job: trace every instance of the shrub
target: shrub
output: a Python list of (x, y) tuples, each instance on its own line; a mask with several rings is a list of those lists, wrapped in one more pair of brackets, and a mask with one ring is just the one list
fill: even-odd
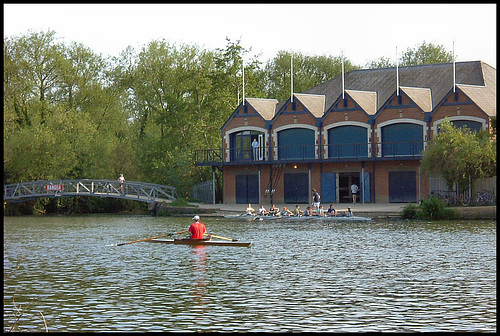
[(409, 204), (403, 208), (402, 217), (405, 219), (415, 219), (420, 216), (418, 216), (419, 207), (416, 205), (411, 203)]
[(445, 203), (441, 200), (436, 197), (430, 197), (430, 198), (422, 202), (421, 208), (423, 217), (429, 219), (446, 219), (455, 218), (453, 210), (445, 207)]

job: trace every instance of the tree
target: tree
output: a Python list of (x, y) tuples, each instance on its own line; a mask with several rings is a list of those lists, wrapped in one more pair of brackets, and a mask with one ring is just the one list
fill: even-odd
[(383, 56), (379, 58), (371, 61), (372, 62), (367, 63), (365, 67), (369, 69), (387, 68), (396, 66), (396, 63), (389, 58)]
[[(135, 150), (139, 159), (137, 164), (143, 177), (150, 182), (177, 186), (179, 194), (186, 195), (194, 183), (211, 177), (211, 173), (194, 166), (194, 150), (218, 148), (220, 144), (220, 133), (221, 121), (226, 120), (241, 102), (242, 96), (242, 66), (243, 56), (247, 51), (237, 42), (228, 41), (226, 49), (205, 50), (195, 45), (179, 45), (171, 44), (165, 40), (153, 40), (136, 54), (130, 47), (116, 61), (116, 66), (113, 75), (117, 86), (121, 88), (126, 102), (124, 106), (129, 110), (132, 117), (130, 128), (136, 136)], [(259, 87), (263, 81), (259, 79), (259, 63), (255, 60), (251, 60), (245, 64), (246, 94), (260, 94)]]
[(108, 77), (109, 65), (106, 61), (83, 46), (73, 43), (69, 46), (58, 43), (54, 31), (46, 32), (31, 32), (21, 37), (4, 39), (4, 182), (16, 182), (43, 179), (96, 178), (116, 178), (117, 174), (127, 167), (132, 172), (134, 159), (129, 146), (127, 116), (124, 112), (118, 92), (115, 87), (111, 85)]
[[(280, 100), (284, 100), (290, 97), (291, 91), (291, 59), (293, 55), (293, 92), (303, 92), (311, 88), (337, 76), (341, 75), (342, 71), (342, 61), (341, 57), (321, 56), (308, 56), (298, 53), (283, 51), (279, 51), (277, 56), (265, 65), (267, 98), (272, 98)], [(344, 60), (345, 73), (357, 68), (348, 60)]]
[[(453, 54), (445, 49), (443, 45), (437, 45), (423, 41), (422, 43), (414, 48), (408, 48), (406, 52), (401, 57), (399, 60), (399, 66), (406, 66), (430, 64), (448, 63), (453, 61)], [(384, 56), (367, 63), (365, 67), (370, 69), (381, 68), (396, 67), (396, 62)]]
[(403, 66), (420, 65), (429, 64), (448, 63), (453, 61), (453, 54), (446, 51), (443, 45), (437, 45), (423, 41), (421, 44), (414, 48), (408, 48), (406, 52), (403, 54), (402, 59), (400, 64)]
[(440, 175), (446, 180), (449, 190), (453, 190), (453, 186), (456, 185), (459, 192), (467, 191), (472, 180), (477, 178), (494, 176), (496, 169), (496, 142), (491, 141), (492, 139), (487, 131), (481, 131), (476, 133), (466, 128), (455, 128), (448, 119), (440, 123), (439, 132), (429, 143), (423, 154), (421, 165), (423, 170), (431, 174)]

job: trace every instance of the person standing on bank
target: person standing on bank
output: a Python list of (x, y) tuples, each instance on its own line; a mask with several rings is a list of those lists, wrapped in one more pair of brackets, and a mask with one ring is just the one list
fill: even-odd
[(318, 210), (320, 205), (320, 195), (315, 188), (312, 188), (313, 198), (313, 204), (312, 202), (313, 209), (313, 211), (315, 207), (317, 211)]
[(353, 203), (356, 203), (357, 193), (359, 189), (357, 185), (353, 183), (351, 186), (351, 190)]

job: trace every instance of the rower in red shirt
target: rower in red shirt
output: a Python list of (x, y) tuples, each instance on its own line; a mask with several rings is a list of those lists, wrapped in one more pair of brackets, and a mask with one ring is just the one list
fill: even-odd
[(206, 228), (204, 224), (199, 221), (200, 217), (196, 215), (192, 218), (195, 222), (190, 226), (188, 231), (191, 232), (191, 239), (204, 239), (204, 235), (206, 232)]

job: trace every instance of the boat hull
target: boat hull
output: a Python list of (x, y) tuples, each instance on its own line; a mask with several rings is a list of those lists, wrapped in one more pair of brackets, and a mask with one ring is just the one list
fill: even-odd
[(329, 221), (369, 221), (373, 219), (366, 217), (352, 216), (354, 217), (340, 216), (336, 217), (332, 216), (326, 216), (322, 217), (318, 216), (283, 216), (279, 217), (265, 216), (259, 216), (254, 219), (257, 220), (273, 220), (278, 219), (292, 221), (320, 220)]
[(373, 219), (366, 217), (354, 216), (350, 217), (344, 216), (315, 216), (317, 215), (309, 216), (269, 216), (249, 215), (243, 214), (245, 215), (227, 215), (223, 217), (230, 219), (258, 220), (277, 220), (298, 221), (313, 220), (336, 221), (370, 221)]
[(251, 242), (227, 241), (204, 240), (198, 239), (164, 239), (157, 238), (149, 241), (154, 243), (175, 244), (181, 245), (204, 246), (230, 246), (249, 247), (251, 244)]
[(333, 216), (327, 216), (323, 217), (315, 216), (310, 216), (315, 218), (312, 218), (316, 220), (335, 221), (371, 221), (372, 219), (367, 217), (363, 217), (353, 216), (354, 217), (340, 216), (337, 217)]
[(225, 215), (224, 218), (233, 219), (245, 219), (252, 220), (256, 218), (258, 216), (254, 215), (242, 214), (240, 215)]

